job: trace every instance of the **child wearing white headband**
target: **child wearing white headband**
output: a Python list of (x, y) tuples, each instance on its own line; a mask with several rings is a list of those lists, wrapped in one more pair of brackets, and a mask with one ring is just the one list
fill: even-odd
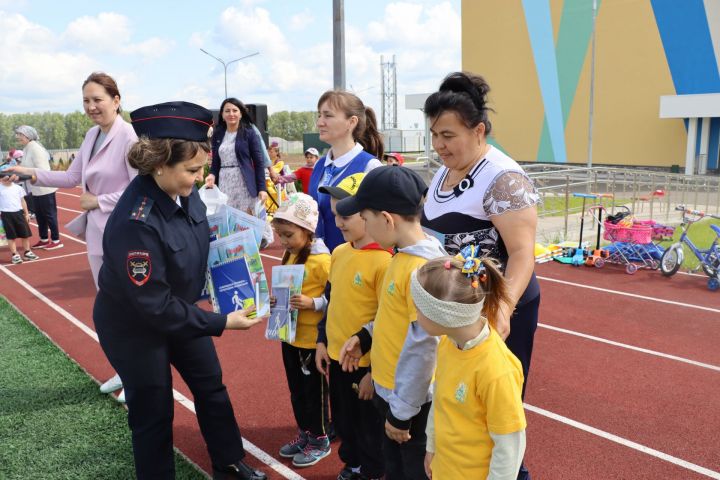
[(432, 259), (412, 274), (410, 290), (419, 314), (417, 320), (429, 335), (443, 336), (438, 348), (433, 404), (427, 425), (426, 472), (434, 480), (466, 478), (495, 480), (516, 478), (524, 455), (526, 422), (521, 398), (523, 375), (520, 362), (510, 351), (493, 327), (493, 319), (501, 303), (507, 301), (507, 290), (504, 277), (494, 260), (478, 257), (477, 247), (466, 246), (457, 256)]

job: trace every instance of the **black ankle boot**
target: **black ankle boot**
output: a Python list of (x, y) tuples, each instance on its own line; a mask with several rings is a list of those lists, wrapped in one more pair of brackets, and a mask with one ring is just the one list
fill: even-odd
[(213, 480), (234, 480), (238, 479), (245, 480), (266, 480), (267, 478), (266, 474), (249, 466), (242, 461), (240, 461), (233, 464), (220, 468), (213, 466)]

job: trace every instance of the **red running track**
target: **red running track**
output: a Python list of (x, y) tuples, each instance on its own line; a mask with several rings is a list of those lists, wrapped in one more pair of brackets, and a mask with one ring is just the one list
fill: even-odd
[[(665, 280), (658, 272), (642, 271), (631, 277), (612, 265), (601, 270), (547, 263), (536, 268), (542, 286), (541, 324), (538, 329), (526, 400), (528, 428), (526, 463), (535, 479), (658, 479), (720, 478), (720, 457), (714, 435), (720, 428), (720, 416), (716, 414), (720, 396), (720, 353), (713, 347), (720, 335), (720, 292), (708, 292), (704, 277), (680, 275)], [(227, 384), (248, 450), (248, 462), (270, 473), (270, 478), (334, 479), (341, 466), (336, 454), (308, 469), (294, 470), (275, 454), (280, 446), (296, 434), (278, 344), (264, 339), (261, 327), (248, 332), (229, 332), (215, 340)], [(42, 260), (11, 266), (7, 247), (0, 248), (0, 269), (7, 277), (1, 292), (98, 382), (107, 378), (112, 371), (95, 339), (91, 316), (94, 289), (82, 243), (64, 236), (65, 249), (40, 253)], [(182, 402), (176, 403), (175, 440), (177, 448), (208, 472), (209, 460), (192, 409), (188, 388), (176, 375), (175, 387)], [(57, 195), (60, 208), (79, 211), (79, 189), (67, 189)], [(276, 246), (263, 251), (266, 270), (278, 262), (281, 253)], [(78, 213), (60, 209), (60, 224), (66, 223)]]

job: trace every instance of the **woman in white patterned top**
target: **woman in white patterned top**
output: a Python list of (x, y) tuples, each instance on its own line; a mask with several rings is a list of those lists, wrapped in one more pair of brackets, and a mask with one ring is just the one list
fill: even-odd
[[(527, 381), (535, 331), (537, 327), (540, 298), (539, 286), (534, 274), (534, 248), (539, 196), (532, 182), (514, 160), (486, 141), (492, 127), (488, 117), (487, 94), (490, 88), (482, 77), (463, 72), (448, 74), (438, 91), (429, 96), (425, 102), (424, 111), (430, 121), (433, 146), (443, 163), (430, 184), (421, 222), (427, 232), (441, 240), (449, 254), (456, 255), (465, 245), (474, 244), (481, 248), (483, 254), (497, 259), (503, 266), (511, 301), (502, 305), (497, 317), (497, 331), (522, 364), (525, 381), (523, 395)], [(517, 479), (529, 478), (527, 471), (522, 467)]]

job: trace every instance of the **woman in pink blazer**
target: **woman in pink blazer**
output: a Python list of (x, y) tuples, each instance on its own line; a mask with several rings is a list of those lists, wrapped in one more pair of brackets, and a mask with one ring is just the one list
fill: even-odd
[[(86, 79), (82, 86), (84, 111), (96, 125), (88, 131), (77, 155), (67, 171), (48, 171), (23, 167), (12, 167), (7, 170), (32, 176), (31, 182), (35, 185), (53, 187), (68, 187), (81, 186), (83, 192), (79, 200), (84, 213), (68, 225), (69, 230), (86, 239), (89, 262), (96, 288), (99, 270), (102, 264), (102, 239), (105, 225), (120, 196), (138, 172), (127, 163), (127, 155), (131, 147), (138, 140), (134, 130), (120, 115), (120, 94), (115, 80), (105, 73), (95, 72)], [(101, 386), (101, 392), (108, 393), (123, 387), (117, 375)]]

